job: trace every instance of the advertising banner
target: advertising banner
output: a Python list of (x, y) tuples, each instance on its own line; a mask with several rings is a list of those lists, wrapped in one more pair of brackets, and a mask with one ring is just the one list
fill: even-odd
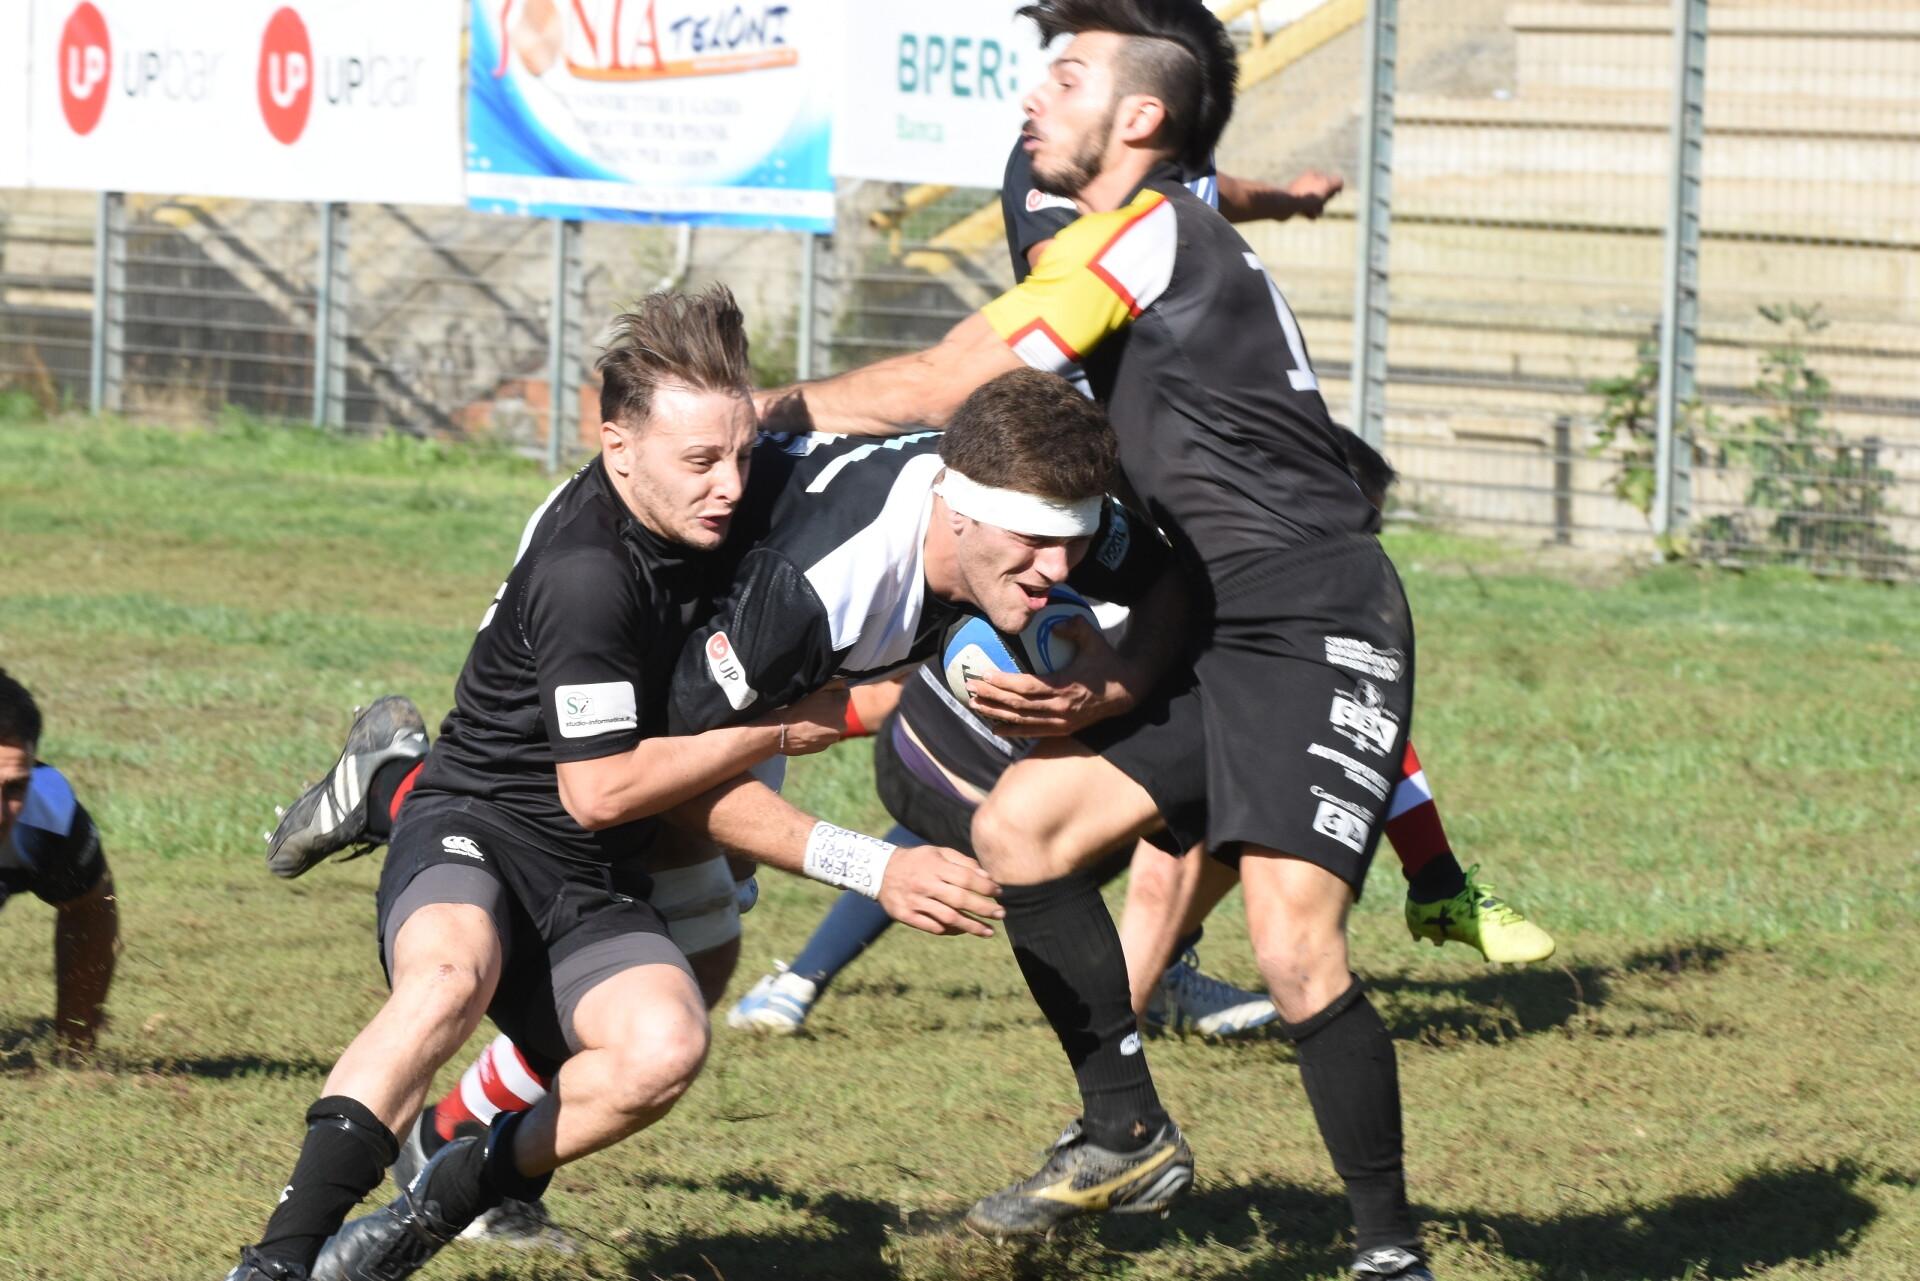
[(43, 187), (141, 191), (274, 199), (459, 204), (462, 198), (458, 109), (461, 0), (300, 0), (277, 6), (257, 0), (209, 0), (157, 5), (148, 0), (32, 0), (32, 70), (27, 134), (31, 183)]
[(1020, 102), (1033, 83), (1046, 73), (1047, 59), (1032, 23), (1012, 17), (1012, 0), (849, 0), (847, 57), (835, 114), (831, 168), (838, 177), (997, 188), (1023, 118)]
[(19, 187), (28, 185), (27, 142), (31, 15), (28, 0), (0, 0), (0, 187)]
[(832, 226), (833, 194), (827, 161), (832, 92), (841, 30), (835, 0), (472, 0), (468, 113), (467, 192), (472, 208), (544, 216), (826, 231)]

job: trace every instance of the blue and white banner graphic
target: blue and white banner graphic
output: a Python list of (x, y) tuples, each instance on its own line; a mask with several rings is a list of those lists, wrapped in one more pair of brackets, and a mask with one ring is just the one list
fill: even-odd
[(468, 114), (467, 189), (469, 206), (484, 211), (552, 217), (830, 231), (833, 218), (833, 186), (828, 166), (832, 87), (842, 34), (832, 0), (746, 0), (472, 0)]

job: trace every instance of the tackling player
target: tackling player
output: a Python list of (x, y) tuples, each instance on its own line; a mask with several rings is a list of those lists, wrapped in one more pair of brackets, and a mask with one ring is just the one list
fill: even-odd
[(43, 721), (36, 702), (24, 686), (0, 668), (0, 907), (15, 893), (28, 891), (55, 908), (56, 1053), (62, 1057), (88, 1052), (94, 1047), (114, 969), (118, 922), (116, 895), (96, 827), (60, 771), (36, 759)]

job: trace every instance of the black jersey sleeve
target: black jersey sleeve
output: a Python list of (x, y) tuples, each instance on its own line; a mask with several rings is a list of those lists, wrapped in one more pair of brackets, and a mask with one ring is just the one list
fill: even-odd
[(1003, 219), (1016, 282), (1023, 280), (1030, 270), (1028, 255), (1033, 246), (1054, 238), (1080, 215), (1070, 202), (1046, 195), (1033, 186), (1030, 159), (1017, 138), (1005, 170), (1001, 192)]
[(842, 655), (834, 650), (827, 608), (805, 576), (783, 553), (763, 546), (747, 553), (735, 574), (731, 588), (711, 620), (694, 632), (682, 650), (672, 685), (669, 725), (672, 734), (688, 734), (751, 721), (809, 695), (835, 677)]
[(647, 685), (635, 667), (646, 646), (643, 629), (651, 625), (648, 612), (642, 609), (633, 570), (614, 553), (597, 547), (575, 546), (545, 556), (527, 585), (525, 626), (540, 697), (541, 718), (555, 762), (595, 759), (630, 750), (639, 742), (647, 708), (640, 705)]
[(1083, 560), (1069, 575), (1068, 584), (1085, 595), (1123, 605), (1131, 605), (1140, 599), (1172, 563), (1172, 551), (1159, 530), (1117, 500), (1108, 500), (1101, 524)]

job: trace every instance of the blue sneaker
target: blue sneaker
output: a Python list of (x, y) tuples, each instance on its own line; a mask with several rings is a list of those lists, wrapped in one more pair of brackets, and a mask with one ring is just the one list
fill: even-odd
[(1191, 1030), (1207, 1036), (1234, 1037), (1276, 1021), (1278, 1011), (1267, 993), (1243, 989), (1202, 973), (1195, 950), (1189, 948), (1181, 960), (1169, 966), (1144, 1011), (1147, 1026), (1164, 1030)]
[(819, 995), (819, 985), (792, 972), (785, 963), (776, 961), (776, 973), (762, 977), (729, 1012), (727, 1022), (730, 1027), (787, 1036), (801, 1029)]

